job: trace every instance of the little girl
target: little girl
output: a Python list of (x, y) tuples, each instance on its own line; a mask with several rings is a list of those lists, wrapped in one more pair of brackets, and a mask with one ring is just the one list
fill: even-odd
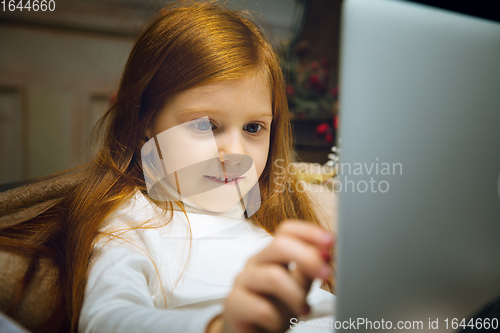
[(296, 181), (292, 174), (282, 172), (282, 165), (288, 172), (291, 154), (290, 128), (284, 81), (276, 55), (260, 29), (243, 14), (214, 3), (174, 4), (149, 26), (134, 45), (123, 74), (116, 101), (100, 122), (102, 132), (99, 151), (94, 160), (86, 165), (31, 186), (32, 193), (21, 200), (11, 195), (0, 212), (10, 220), (0, 219), (0, 249), (25, 257), (24, 274), (17, 289), (8, 300), (11, 304), (10, 314), (21, 321), (26, 299), (21, 297), (42, 284), (44, 289), (44, 321), (30, 324), (32, 329), (41, 332), (285, 332), (301, 316), (315, 311), (315, 305), (333, 301), (333, 295), (319, 288), (322, 280), (331, 283), (330, 256), (333, 241), (332, 235), (322, 228), (307, 195), (295, 187)]

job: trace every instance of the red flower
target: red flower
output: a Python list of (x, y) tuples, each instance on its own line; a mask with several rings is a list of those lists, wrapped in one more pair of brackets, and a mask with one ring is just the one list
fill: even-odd
[(310, 65), (311, 69), (316, 70), (319, 68), (319, 63), (316, 61), (312, 62)]
[(286, 93), (290, 96), (294, 95), (294, 90), (293, 86), (287, 85), (286, 89)]
[(322, 58), (321, 61), (321, 66), (325, 68), (329, 66), (329, 60), (325, 58)]
[(309, 80), (311, 84), (311, 85), (316, 86), (319, 82), (319, 78), (317, 74), (312, 74), (309, 79)]
[(332, 88), (330, 92), (333, 97), (334, 95), (335, 99), (338, 95), (338, 86), (333, 88)]
[(325, 140), (327, 143), (331, 143), (332, 142), (334, 137), (333, 138), (333, 134), (328, 134), (325, 136)]
[(335, 129), (339, 128), (338, 127), (339, 121), (338, 116), (335, 116), (334, 119), (333, 124)]
[(324, 122), (324, 123), (319, 124), (316, 129), (316, 132), (321, 135), (327, 133), (329, 129), (329, 127), (328, 123)]

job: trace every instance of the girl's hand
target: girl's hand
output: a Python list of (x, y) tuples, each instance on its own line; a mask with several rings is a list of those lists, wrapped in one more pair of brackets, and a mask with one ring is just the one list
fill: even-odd
[[(223, 314), (212, 321), (208, 328), (207, 332), (239, 333), (260, 332), (285, 332), (289, 327), (291, 318), (309, 313), (310, 309), (306, 302), (306, 297), (314, 278), (320, 278), (327, 281), (332, 275), (329, 264), (330, 253), (333, 243), (333, 237), (331, 233), (320, 227), (297, 221), (283, 221), (275, 232), (274, 239), (271, 244), (259, 253), (249, 259), (244, 269), (237, 277), (232, 291), (225, 301), (225, 310)], [(288, 269), (290, 262), (294, 262), (296, 267), (293, 271)]]

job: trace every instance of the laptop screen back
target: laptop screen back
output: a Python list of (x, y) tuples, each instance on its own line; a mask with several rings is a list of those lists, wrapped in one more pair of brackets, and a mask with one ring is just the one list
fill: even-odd
[[(500, 24), (408, 2), (383, 0), (346, 0), (343, 7), (340, 90), (340, 164), (336, 187), (339, 197), (339, 217), (337, 291), (337, 321), (364, 319), (374, 321), (391, 321), (391, 330), (397, 329), (398, 322), (422, 322), (423, 328), (406, 326), (402, 331), (429, 330), (431, 324), (438, 320), (438, 331), (452, 331), (451, 320), (468, 318), (489, 302), (500, 297)], [(373, 327), (360, 326), (363, 331), (381, 331)]]

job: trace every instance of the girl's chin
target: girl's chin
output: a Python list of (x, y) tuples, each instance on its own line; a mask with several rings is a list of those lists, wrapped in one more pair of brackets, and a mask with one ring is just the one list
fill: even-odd
[[(212, 202), (208, 202), (208, 200), (204, 200), (200, 202), (189, 199), (192, 202), (199, 207), (207, 211), (215, 213), (222, 213), (227, 211), (231, 209), (240, 202), (239, 201), (238, 199), (237, 201), (231, 200), (225, 200), (219, 199), (217, 203)], [(223, 203), (220, 201), (224, 201)]]
[[(235, 206), (240, 203), (240, 198), (234, 186), (229, 187), (223, 186), (218, 188), (193, 196), (186, 198), (190, 201), (199, 207), (205, 210), (216, 213), (221, 213), (227, 211), (231, 209)], [(243, 193), (240, 193), (244, 196), (248, 191), (243, 190)]]

